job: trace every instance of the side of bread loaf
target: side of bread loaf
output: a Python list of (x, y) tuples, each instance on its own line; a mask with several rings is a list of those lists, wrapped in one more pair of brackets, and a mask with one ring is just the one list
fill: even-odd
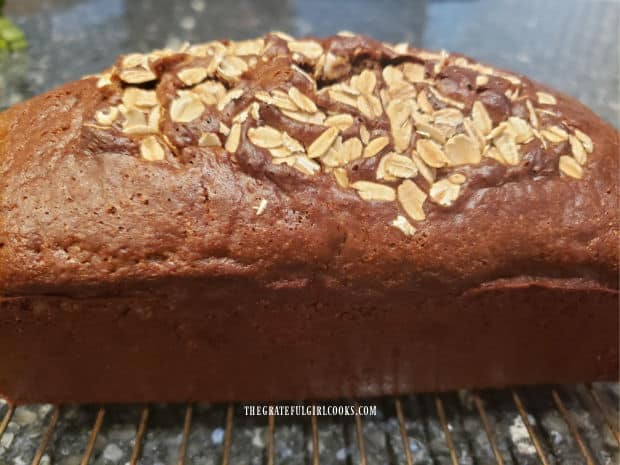
[(0, 351), (9, 357), (0, 367), (0, 392), (16, 400), (91, 401), (269, 399), (381, 394), (407, 391), (614, 378), (618, 371), (618, 132), (576, 101), (522, 77), (443, 52), (435, 53), (346, 34), (323, 39), (296, 39), (275, 32), (255, 41), (212, 43), (121, 57), (112, 68), (18, 105), (0, 115)]

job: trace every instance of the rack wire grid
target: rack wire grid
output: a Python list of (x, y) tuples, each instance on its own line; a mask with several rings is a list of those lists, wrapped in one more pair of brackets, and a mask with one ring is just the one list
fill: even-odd
[(105, 465), (116, 463), (128, 465), (295, 464), (321, 465), (337, 464), (514, 465), (552, 465), (565, 464), (610, 465), (620, 463), (619, 384), (599, 383), (594, 385), (525, 387), (505, 390), (469, 391), (316, 403), (322, 405), (340, 403), (377, 406), (377, 416), (328, 417), (324, 416), (246, 416), (242, 404), (231, 404), (67, 405), (16, 406), (0, 403), (0, 465)]

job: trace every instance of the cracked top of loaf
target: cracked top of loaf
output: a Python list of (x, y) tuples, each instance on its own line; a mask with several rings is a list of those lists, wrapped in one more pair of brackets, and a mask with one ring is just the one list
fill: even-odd
[(417, 290), (421, 292), (458, 292), (495, 283), (580, 286), (618, 289), (618, 132), (574, 100), (519, 75), (484, 65), (460, 55), (416, 49), (406, 44), (385, 44), (360, 35), (341, 33), (333, 37), (296, 39), (282, 33), (271, 33), (259, 39), (238, 42), (218, 41), (120, 57), (111, 68), (20, 104), (0, 115), (0, 296), (40, 293), (93, 294), (145, 290), (161, 279), (244, 277), (274, 288), (312, 286)]

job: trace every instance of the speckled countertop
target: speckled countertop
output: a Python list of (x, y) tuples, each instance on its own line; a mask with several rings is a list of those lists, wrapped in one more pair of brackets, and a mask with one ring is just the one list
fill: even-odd
[[(550, 465), (581, 465), (585, 462), (564, 418), (553, 402), (550, 387), (519, 389), (519, 397), (525, 406), (528, 420)], [(509, 391), (490, 391), (481, 393), (487, 417), (504, 465), (539, 465), (537, 451)], [(439, 420), (433, 395), (402, 397), (405, 432), (412, 462), (417, 465), (448, 465), (452, 463), (443, 428)], [(459, 465), (493, 465), (497, 462), (470, 393), (462, 392), (441, 395), (448, 427)], [(592, 464), (609, 465), (620, 463), (620, 452), (617, 441), (606, 426), (584, 386), (556, 388), (593, 459)], [(393, 399), (369, 399), (360, 403), (377, 405), (377, 416), (361, 417), (367, 465), (394, 465), (407, 463)], [(80, 465), (97, 411), (97, 406), (66, 406), (61, 409), (58, 422), (39, 465)], [(97, 436), (89, 465), (128, 465), (135, 442), (137, 425), (142, 406), (106, 406), (102, 427)], [(29, 465), (54, 412), (51, 405), (19, 406), (0, 441), (0, 465)], [(151, 405), (139, 465), (178, 465), (185, 405)], [(226, 406), (199, 404), (193, 407), (193, 417), (187, 443), (184, 465), (213, 465), (222, 463), (225, 439)], [(318, 417), (318, 450), (321, 465), (350, 465), (362, 463), (354, 417)], [(244, 416), (242, 407), (237, 406), (232, 429), (229, 464), (269, 464), (267, 453), (269, 437), (267, 417)], [(281, 465), (311, 464), (314, 456), (310, 417), (275, 417), (273, 464)], [(596, 391), (607, 399), (608, 405), (618, 405), (620, 391), (617, 384), (595, 386)], [(0, 402), (0, 419), (8, 408)]]
[(197, 42), (226, 37), (236, 39), (258, 36), (270, 30), (280, 30), (296, 35), (328, 35), (343, 29), (364, 33), (386, 41), (406, 41), (429, 48), (461, 52), (480, 60), (526, 74), (578, 98), (615, 126), (620, 128), (620, 85), (619, 80), (620, 2), (613, 0), (387, 0), (283, 0), (8, 0), (7, 13), (26, 33), (31, 45), (29, 51), (0, 59), (0, 109), (66, 81), (97, 72), (111, 64), (118, 54), (177, 45), (185, 41)]

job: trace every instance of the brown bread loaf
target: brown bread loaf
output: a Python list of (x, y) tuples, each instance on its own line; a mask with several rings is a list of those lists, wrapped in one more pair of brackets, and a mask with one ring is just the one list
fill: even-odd
[(387, 44), (353, 34), (299, 40), (274, 32), (254, 41), (223, 41), (122, 57), (104, 73), (73, 82), (0, 113), (0, 394), (21, 402), (284, 399), (359, 396), (535, 383), (589, 381), (618, 378), (618, 207), (619, 133), (578, 102), (526, 78), (474, 62), (463, 56)]

